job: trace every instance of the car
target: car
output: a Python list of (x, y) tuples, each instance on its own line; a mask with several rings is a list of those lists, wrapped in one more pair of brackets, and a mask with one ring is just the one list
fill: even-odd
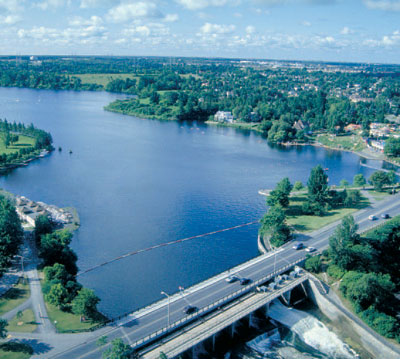
[(316, 251), (316, 248), (312, 247), (308, 247), (304, 250), (311, 253), (312, 252)]
[(185, 307), (184, 308), (183, 310), (184, 314), (191, 314), (197, 311), (198, 309), (198, 308), (194, 306), (189, 305)]
[(243, 285), (249, 284), (251, 281), (249, 278), (241, 278), (240, 280), (240, 284)]
[(390, 217), (391, 216), (387, 213), (383, 213), (385, 214), (381, 214), (381, 218), (385, 219), (389, 219)]
[(294, 244), (292, 248), (296, 250), (299, 250), (304, 248), (304, 246), (302, 242), (298, 242)]
[(268, 287), (266, 286), (259, 286), (261, 287), (257, 287), (256, 290), (259, 292), (268, 292)]
[(377, 220), (377, 217), (375, 215), (371, 215), (367, 218), (372, 221)]
[(234, 275), (230, 275), (232, 276), (227, 276), (229, 277), (225, 278), (225, 281), (228, 283), (232, 283), (237, 281), (238, 280), (240, 279), (236, 276)]

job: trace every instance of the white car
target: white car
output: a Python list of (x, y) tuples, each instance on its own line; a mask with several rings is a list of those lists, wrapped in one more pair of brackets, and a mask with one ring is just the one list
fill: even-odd
[(308, 247), (304, 250), (307, 252), (311, 252), (309, 253), (316, 251), (316, 248), (312, 247)]
[(372, 221), (377, 220), (377, 217), (375, 215), (371, 215), (367, 218)]

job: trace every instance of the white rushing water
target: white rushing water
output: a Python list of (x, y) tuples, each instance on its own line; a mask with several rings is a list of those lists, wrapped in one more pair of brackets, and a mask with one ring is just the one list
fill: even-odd
[(335, 359), (351, 359), (359, 357), (355, 352), (334, 333), (328, 329), (325, 325), (316, 318), (305, 312), (297, 310), (293, 308), (289, 308), (285, 306), (278, 301), (275, 301), (271, 306), (268, 313), (271, 318), (287, 327), (293, 332), (297, 334), (301, 341), (308, 345), (327, 357)]

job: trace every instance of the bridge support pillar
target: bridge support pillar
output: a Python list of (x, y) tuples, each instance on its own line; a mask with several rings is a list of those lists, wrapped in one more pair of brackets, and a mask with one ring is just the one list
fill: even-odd
[(249, 328), (254, 327), (256, 327), (253, 322), (253, 313), (250, 313), (249, 316)]
[(236, 322), (234, 322), (231, 326), (231, 337), (234, 338), (235, 332), (235, 326)]
[(212, 335), (212, 350), (215, 351), (215, 346), (216, 334)]
[(303, 282), (302, 281), (301, 286), (304, 292), (306, 297), (308, 297), (308, 295), (307, 291), (304, 286)]
[(289, 305), (290, 305), (291, 291), (292, 290), (288, 291), (282, 294), (282, 297), (286, 304)]
[(270, 304), (270, 302), (268, 303), (264, 306), (265, 314), (265, 316), (268, 317), (269, 310)]

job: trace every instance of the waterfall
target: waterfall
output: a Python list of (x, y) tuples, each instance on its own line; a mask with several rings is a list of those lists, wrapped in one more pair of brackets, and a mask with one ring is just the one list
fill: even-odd
[(334, 359), (351, 359), (359, 357), (350, 347), (342, 341), (339, 338), (336, 334), (332, 332), (321, 322), (316, 318), (309, 314), (295, 309), (286, 307), (278, 300), (274, 301), (269, 310), (268, 314), (271, 318), (287, 327), (299, 337), (304, 343), (313, 348), (322, 354)]

